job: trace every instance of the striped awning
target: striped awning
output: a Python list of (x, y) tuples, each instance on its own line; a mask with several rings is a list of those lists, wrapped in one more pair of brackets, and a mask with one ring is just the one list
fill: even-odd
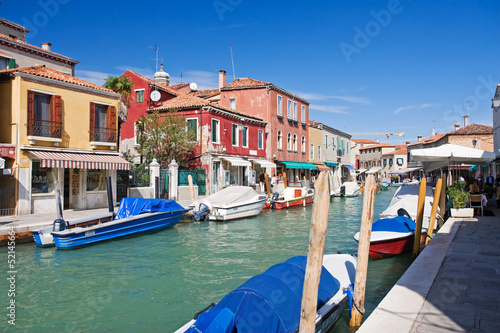
[(130, 163), (124, 159), (116, 155), (105, 155), (82, 153), (49, 152), (47, 151), (30, 151), (30, 154), (40, 159), (40, 167), (65, 168), (92, 169), (121, 170), (130, 170)]
[(318, 170), (323, 171), (331, 171), (331, 170), (328, 166), (320, 164), (315, 164), (315, 166), (316, 166)]

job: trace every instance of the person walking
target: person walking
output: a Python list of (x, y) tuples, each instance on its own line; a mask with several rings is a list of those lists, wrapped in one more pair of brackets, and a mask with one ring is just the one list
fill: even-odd
[(265, 177), (264, 173), (261, 173), (259, 177), (260, 188), (261, 192), (265, 192)]

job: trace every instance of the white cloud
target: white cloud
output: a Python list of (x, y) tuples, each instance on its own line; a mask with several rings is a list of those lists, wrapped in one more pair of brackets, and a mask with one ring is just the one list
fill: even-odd
[(218, 88), (218, 73), (205, 71), (195, 70), (191, 70), (182, 73), (182, 82), (180, 77), (170, 76), (170, 84), (172, 85), (180, 83), (193, 83), (193, 82), (197, 84), (198, 90), (207, 89), (214, 89)]
[(99, 85), (101, 85), (104, 83), (104, 79), (111, 75), (110, 73), (101, 72), (97, 71), (83, 70), (76, 70), (76, 74), (75, 76), (86, 81)]
[(426, 103), (427, 104), (415, 105), (404, 106), (400, 107), (394, 111), (394, 114), (397, 114), (403, 111), (410, 110), (420, 110), (431, 107), (438, 106), (438, 104)]
[(352, 96), (346, 96), (328, 95), (315, 93), (301, 92), (293, 92), (297, 95), (308, 100), (322, 100), (320, 101), (334, 100), (334, 99), (357, 104), (371, 104), (371, 102), (368, 98)]
[(345, 111), (348, 108), (344, 106), (340, 106), (330, 105), (332, 106), (324, 105), (310, 105), (310, 110), (315, 110), (324, 112), (335, 113), (349, 113)]

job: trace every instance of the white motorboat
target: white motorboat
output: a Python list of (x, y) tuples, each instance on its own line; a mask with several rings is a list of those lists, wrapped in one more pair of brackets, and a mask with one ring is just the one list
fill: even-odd
[(360, 187), (357, 182), (344, 182), (342, 185), (333, 192), (333, 196), (338, 197), (355, 197), (359, 196), (360, 192)]
[(193, 216), (196, 221), (207, 219), (217, 221), (223, 221), (254, 216), (260, 214), (267, 200), (267, 196), (262, 194), (258, 194), (253, 188), (245, 186), (231, 186), (207, 197), (200, 202), (195, 202), (193, 205), (196, 211)]

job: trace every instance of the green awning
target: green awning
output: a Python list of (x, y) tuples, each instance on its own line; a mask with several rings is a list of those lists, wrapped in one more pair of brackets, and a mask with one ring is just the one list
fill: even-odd
[(330, 167), (337, 167), (338, 165), (338, 163), (332, 162), (325, 162), (326, 165)]
[(291, 169), (317, 169), (317, 167), (315, 165), (310, 163), (296, 162), (280, 161), (280, 163), (284, 164), (286, 168)]
[(470, 171), (476, 170), (477, 169), (477, 165), (474, 165), (470, 167), (469, 170)]

